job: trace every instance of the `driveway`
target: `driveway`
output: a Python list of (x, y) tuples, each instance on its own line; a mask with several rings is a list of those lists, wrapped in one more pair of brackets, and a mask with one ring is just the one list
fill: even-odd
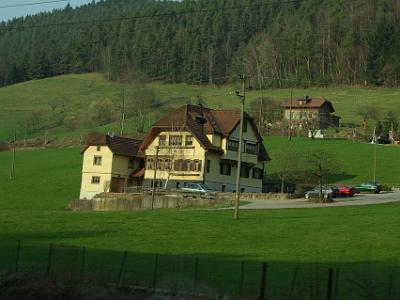
[(358, 194), (353, 197), (349, 198), (336, 198), (334, 202), (325, 204), (319, 203), (311, 203), (304, 199), (282, 200), (258, 200), (248, 204), (241, 206), (240, 209), (276, 209), (299, 208), (310, 208), (331, 207), (354, 206), (379, 204), (396, 202), (400, 202), (400, 192), (385, 192), (378, 194)]

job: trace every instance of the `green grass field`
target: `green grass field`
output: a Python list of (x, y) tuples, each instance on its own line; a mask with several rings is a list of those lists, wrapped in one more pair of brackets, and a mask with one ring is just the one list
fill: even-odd
[[(90, 103), (94, 100), (110, 99), (117, 103), (121, 102), (122, 89), (123, 85), (116, 83), (108, 82), (102, 74), (91, 73), (93, 74), (67, 75), (22, 83), (11, 86), (0, 88), (0, 140), (8, 140), (14, 131), (18, 131), (19, 139), (24, 133), (24, 124), (32, 122), (32, 111), (40, 113), (36, 127), (51, 123), (56, 117), (57, 112), (52, 112), (48, 102), (57, 99), (64, 99), (66, 104), (65, 109), (68, 114), (85, 114)], [(328, 88), (309, 88), (306, 93), (311, 96), (323, 96), (332, 101), (338, 115), (342, 117), (344, 123), (360, 123), (360, 118), (356, 113), (357, 108), (363, 105), (373, 106), (383, 114), (388, 111), (393, 111), (400, 115), (400, 109), (398, 102), (400, 95), (400, 88), (368, 88), (346, 87), (330, 87)], [(229, 107), (238, 107), (239, 104), (234, 92), (239, 86), (232, 85), (209, 87), (211, 86), (198, 86), (183, 84), (166, 84), (159, 82), (155, 82), (146, 85), (152, 89), (161, 101), (171, 107), (175, 107), (188, 103), (196, 103), (197, 96), (201, 96), (206, 105), (214, 108)], [(118, 124), (111, 124), (100, 127), (89, 128), (72, 131), (68, 130), (62, 126), (57, 126), (48, 131), (49, 137), (68, 136), (78, 136), (92, 129), (100, 130), (105, 132), (109, 130), (118, 131)], [(247, 94), (248, 104), (261, 96), (270, 96), (279, 102), (290, 97), (290, 89), (270, 89), (260, 91), (251, 89)], [(294, 89), (293, 93), (294, 97), (302, 97), (306, 91), (302, 89)], [(28, 132), (28, 136), (42, 136), (44, 129)], [(134, 120), (129, 120), (126, 133), (134, 132)]]
[[(308, 152), (320, 149), (329, 153), (337, 160), (337, 169), (332, 170), (332, 174), (327, 179), (328, 183), (345, 183), (358, 184), (364, 181), (373, 181), (375, 145), (344, 140), (314, 140), (303, 138), (293, 138), (290, 143), (286, 137), (265, 137), (265, 143), (269, 152), (272, 157), (272, 161), (266, 165), (266, 169), (267, 175), (275, 177), (276, 172), (280, 170), (280, 165), (282, 157), (288, 151), (297, 151), (296, 153), (307, 155)], [(383, 184), (400, 187), (400, 179), (399, 175), (400, 165), (400, 147), (389, 145), (377, 145), (377, 159), (376, 180)]]
[[(23, 150), (17, 151), (16, 178), (12, 181), (8, 179), (11, 152), (0, 152), (0, 188), (1, 192), (0, 211), (0, 266), (13, 268), (15, 262), (16, 240), (22, 240), (19, 268), (23, 270), (47, 271), (48, 266), (49, 244), (53, 243), (51, 271), (62, 270), (72, 277), (79, 277), (82, 247), (87, 247), (84, 276), (103, 276), (109, 280), (117, 280), (123, 251), (129, 251), (123, 278), (147, 285), (152, 284), (155, 253), (160, 253), (157, 284), (169, 286), (171, 281), (184, 283), (193, 279), (195, 257), (200, 257), (197, 279), (201, 288), (218, 287), (233, 294), (238, 293), (240, 262), (245, 261), (244, 293), (254, 296), (258, 289), (260, 261), (269, 262), (269, 289), (272, 299), (287, 299), (282, 294), (291, 284), (296, 268), (300, 271), (296, 289), (304, 288), (317, 272), (321, 272), (319, 279), (325, 285), (327, 267), (341, 268), (341, 287), (349, 283), (355, 271), (364, 273), (372, 269), (386, 287), (389, 270), (398, 264), (400, 249), (398, 229), (400, 225), (400, 204), (355, 207), (259, 211), (242, 211), (240, 222), (233, 220), (233, 211), (211, 211), (165, 210), (129, 212), (72, 212), (67, 209), (68, 202), (79, 195), (81, 157), (77, 148), (69, 149)], [(284, 141), (277, 138), (270, 147), (271, 155), (279, 150)], [(298, 140), (294, 143), (303, 143), (305, 147), (312, 147), (307, 142)], [(73, 249), (59, 245), (74, 245)], [(324, 295), (324, 287), (318, 292)]]

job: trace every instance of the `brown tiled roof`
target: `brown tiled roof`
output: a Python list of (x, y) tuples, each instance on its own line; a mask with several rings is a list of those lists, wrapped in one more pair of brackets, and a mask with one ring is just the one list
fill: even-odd
[(303, 98), (296, 99), (290, 100), (292, 99), (285, 100), (281, 105), (281, 107), (288, 108), (292, 107), (292, 108), (296, 109), (297, 108), (303, 108), (314, 109), (324, 107), (322, 106), (327, 105), (330, 111), (331, 112), (335, 112), (331, 102), (323, 97), (316, 97), (314, 98), (306, 98), (307, 100)]
[(83, 149), (82, 153), (90, 146), (107, 145), (114, 154), (123, 156), (136, 157), (138, 154), (139, 148), (143, 141), (142, 140), (120, 137), (116, 136), (112, 137), (108, 135), (106, 135), (94, 141), (92, 141)]
[[(229, 136), (239, 123), (240, 121), (240, 110), (236, 109), (224, 110), (216, 110), (188, 104), (177, 109), (161, 119), (154, 124), (145, 138), (140, 150), (143, 150), (153, 141), (157, 134), (163, 131), (168, 130), (176, 131), (181, 130), (189, 130), (202, 146), (207, 150), (219, 153), (223, 153), (223, 150), (219, 147), (212, 145), (206, 135), (209, 134), (219, 134), (223, 136)], [(257, 128), (253, 119), (246, 113), (245, 117), (253, 128), (260, 143), (262, 139), (258, 132)], [(261, 147), (263, 148), (260, 152), (260, 159), (268, 160), (269, 158), (264, 146)]]

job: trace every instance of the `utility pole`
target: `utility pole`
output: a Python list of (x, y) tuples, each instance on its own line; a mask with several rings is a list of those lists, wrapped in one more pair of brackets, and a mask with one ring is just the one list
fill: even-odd
[(122, 91), (122, 116), (121, 123), (120, 136), (123, 136), (124, 131), (125, 115), (125, 89), (123, 86)]
[(373, 182), (376, 183), (376, 179), (377, 163), (377, 144), (376, 129), (376, 125), (374, 128), (374, 139), (373, 137), (374, 143), (374, 161), (373, 178)]
[(243, 133), (244, 115), (245, 93), (245, 86), (246, 78), (245, 74), (240, 75), (240, 77), (242, 81), (242, 90), (241, 95), (238, 91), (236, 95), (240, 97), (241, 103), (240, 121), (239, 136), (238, 158), (237, 167), (236, 188), (235, 215), (235, 219), (239, 219), (239, 210), (240, 194), (241, 192), (240, 187), (241, 165), (242, 158), (243, 140)]
[(10, 174), (10, 180), (13, 180), (15, 175), (15, 167), (16, 151), (16, 132), (14, 132), (13, 148), (12, 153), (13, 153), (12, 158), (12, 162)]
[(159, 147), (160, 146), (156, 146), (156, 154), (154, 164), (154, 174), (153, 181), (152, 192), (152, 196), (151, 209), (154, 210), (154, 203), (155, 197), (156, 183), (157, 169), (158, 165)]
[(292, 139), (292, 109), (293, 93), (293, 88), (291, 88), (291, 95), (290, 102), (289, 119), (289, 135), (288, 140), (291, 141)]

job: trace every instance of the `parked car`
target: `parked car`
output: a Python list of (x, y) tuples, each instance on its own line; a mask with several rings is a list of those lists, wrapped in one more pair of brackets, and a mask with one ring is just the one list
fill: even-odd
[(200, 183), (188, 183), (182, 188), (182, 192), (183, 192), (185, 196), (190, 196), (196, 198), (194, 197), (199, 196), (202, 198), (214, 197), (215, 196), (215, 192), (211, 189), (205, 185)]
[(340, 196), (340, 190), (338, 186), (328, 186), (326, 187), (332, 189), (332, 197), (335, 198)]
[(382, 189), (381, 184), (377, 183), (374, 183), (368, 182), (366, 183), (362, 183), (355, 187), (355, 189), (357, 193), (364, 192), (380, 193)]
[[(305, 198), (308, 199), (315, 198), (319, 198), (321, 193), (319, 185), (310, 190), (305, 193)], [(322, 189), (323, 198), (326, 199), (333, 198), (334, 191), (333, 191), (331, 187), (323, 186)]]
[(339, 190), (339, 195), (343, 197), (353, 197), (356, 192), (356, 190), (352, 187), (345, 185), (340, 185), (338, 186)]

